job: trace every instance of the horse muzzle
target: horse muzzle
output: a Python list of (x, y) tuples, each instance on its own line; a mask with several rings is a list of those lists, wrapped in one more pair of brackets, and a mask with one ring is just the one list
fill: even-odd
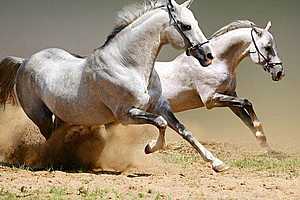
[(212, 64), (212, 61), (214, 58), (211, 52), (208, 52), (203, 49), (202, 45), (198, 45), (188, 48), (186, 52), (187, 56), (192, 56), (194, 57), (200, 62), (201, 66), (206, 67)]
[(279, 81), (283, 79), (285, 75), (285, 72), (282, 65), (276, 65), (276, 67), (275, 65), (271, 71), (272, 79), (274, 81)]

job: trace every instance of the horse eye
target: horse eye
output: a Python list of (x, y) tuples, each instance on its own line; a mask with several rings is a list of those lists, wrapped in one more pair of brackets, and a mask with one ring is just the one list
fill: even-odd
[(266, 48), (265, 46), (265, 49), (267, 52), (271, 52), (272, 51), (272, 47), (271, 46), (267, 46)]
[(190, 31), (192, 29), (191, 25), (183, 24), (185, 23), (180, 23), (180, 24), (182, 31)]

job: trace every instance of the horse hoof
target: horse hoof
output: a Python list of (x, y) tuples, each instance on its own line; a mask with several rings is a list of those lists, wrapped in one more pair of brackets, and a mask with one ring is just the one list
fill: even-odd
[(230, 166), (227, 165), (223, 163), (223, 164), (216, 166), (213, 167), (213, 170), (218, 173), (224, 172), (230, 169)]
[(147, 144), (144, 151), (146, 155), (147, 153), (147, 155), (153, 153), (152, 150), (152, 149), (149, 144)]

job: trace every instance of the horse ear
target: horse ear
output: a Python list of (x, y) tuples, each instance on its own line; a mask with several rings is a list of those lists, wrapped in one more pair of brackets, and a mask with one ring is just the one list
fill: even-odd
[(272, 25), (271, 21), (269, 21), (265, 29), (267, 31), (269, 31), (270, 30)]
[(253, 27), (253, 29), (258, 36), (261, 37), (263, 33), (262, 31), (255, 27)]
[(187, 8), (190, 8), (192, 3), (193, 3), (194, 0), (188, 0), (182, 4), (180, 5)]

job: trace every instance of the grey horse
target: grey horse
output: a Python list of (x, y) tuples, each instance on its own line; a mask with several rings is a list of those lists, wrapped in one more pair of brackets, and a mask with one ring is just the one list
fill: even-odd
[[(253, 22), (240, 20), (231, 23), (213, 34), (210, 41), (212, 47), (215, 54), (215, 58), (212, 64), (209, 68), (199, 68), (199, 64), (196, 60), (185, 55), (181, 55), (171, 62), (155, 62), (155, 68), (160, 77), (163, 91), (163, 95), (169, 102), (173, 111), (178, 112), (204, 107), (208, 109), (219, 107), (228, 107), (234, 114), (238, 116), (251, 131), (256, 138), (260, 146), (267, 152), (273, 152), (267, 141), (262, 124), (256, 114), (252, 104), (248, 99), (238, 97), (236, 90), (237, 84), (237, 72), (240, 62), (249, 56), (253, 63), (261, 65), (263, 69), (271, 75), (273, 81), (280, 81), (285, 75), (283, 64), (278, 53), (275, 40), (273, 36), (269, 31), (272, 25), (270, 21), (265, 28), (259, 28)], [(159, 143), (165, 143), (163, 140)]]
[(8, 87), (1, 87), (2, 96), (6, 96), (13, 91), (14, 80), (16, 84), (16, 91), (20, 103), (28, 117), (39, 127), (43, 135), (48, 139), (55, 126), (53, 122), (53, 115), (57, 120), (56, 126), (65, 123), (73, 125), (91, 126), (96, 125), (107, 125), (112, 123), (133, 124), (152, 124), (158, 128), (162, 137), (168, 124), (171, 127), (193, 146), (205, 160), (211, 163), (214, 170), (220, 172), (229, 168), (211, 153), (193, 137), (191, 133), (176, 119), (167, 101), (162, 95), (160, 80), (154, 68), (154, 63), (162, 46), (169, 43), (176, 48), (185, 49), (187, 54), (196, 58), (203, 67), (212, 64), (213, 54), (208, 41), (200, 29), (189, 7), (193, 0), (187, 1), (180, 5), (173, 0), (164, 0), (158, 1), (148, 0), (141, 6), (128, 7), (119, 15), (116, 27), (103, 46), (97, 49), (89, 56), (85, 58), (77, 57), (61, 49), (47, 49), (34, 54), (30, 59), (19, 62), (12, 57), (2, 60), (0, 68), (10, 64), (16, 77), (8, 81), (4, 78), (1, 82), (5, 82)]
[[(245, 20), (238, 20), (225, 26), (212, 35), (210, 42), (214, 51), (215, 57), (210, 67), (206, 68), (202, 68), (197, 60), (184, 54), (179, 55), (176, 59), (170, 62), (155, 62), (155, 68), (161, 81), (163, 97), (168, 100), (173, 112), (180, 112), (203, 107), (210, 109), (217, 107), (228, 107), (238, 116), (251, 131), (257, 140), (259, 145), (268, 153), (274, 152), (271, 148), (267, 141), (262, 124), (259, 120), (250, 101), (246, 99), (238, 97), (236, 92), (237, 82), (237, 72), (240, 62), (247, 57), (250, 57), (253, 63), (261, 65), (271, 76), (274, 81), (280, 81), (285, 75), (285, 73), (281, 59), (279, 57), (274, 37), (269, 31), (271, 27), (271, 22), (263, 29), (256, 26), (253, 22)], [(150, 142), (148, 146), (157, 148), (147, 148), (147, 153), (152, 153), (164, 148), (166, 143), (164, 135), (159, 135), (158, 139)], [(74, 135), (80, 129), (89, 127), (71, 127), (69, 130), (70, 135)], [(105, 135), (105, 127), (101, 126), (96, 129)], [(89, 130), (85, 130), (87, 134)]]

